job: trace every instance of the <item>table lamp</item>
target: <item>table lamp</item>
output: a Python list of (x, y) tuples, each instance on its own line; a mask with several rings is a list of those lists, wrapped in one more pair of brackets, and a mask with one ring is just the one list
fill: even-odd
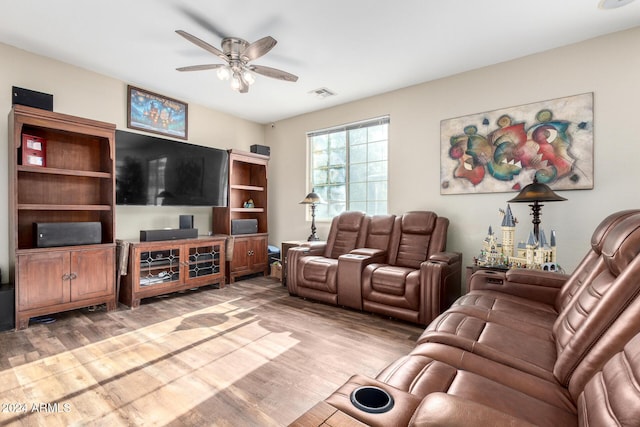
[(304, 204), (311, 205), (311, 214), (312, 218), (311, 229), (311, 233), (307, 240), (310, 241), (316, 241), (320, 240), (317, 235), (316, 231), (315, 218), (315, 213), (316, 205), (325, 203), (321, 196), (315, 193), (315, 189), (312, 189), (312, 192), (308, 193), (306, 196), (299, 204)]
[(516, 197), (508, 201), (509, 203), (513, 202), (516, 203), (522, 202), (523, 203), (531, 202), (530, 206), (532, 211), (535, 239), (539, 242), (539, 225), (541, 222), (540, 218), (542, 205), (540, 202), (562, 201), (566, 201), (567, 199), (556, 194), (547, 185), (538, 182), (535, 176), (534, 177), (533, 183), (524, 187)]

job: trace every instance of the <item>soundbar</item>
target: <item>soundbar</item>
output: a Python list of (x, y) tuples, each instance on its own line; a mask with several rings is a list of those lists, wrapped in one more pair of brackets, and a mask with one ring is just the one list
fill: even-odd
[(39, 248), (65, 246), (96, 244), (100, 244), (102, 240), (101, 222), (60, 222), (58, 223), (33, 223), (34, 241), (34, 245)]
[(194, 238), (198, 237), (198, 229), (192, 228), (187, 229), (168, 229), (146, 230), (140, 230), (140, 241), (153, 241), (174, 240)]

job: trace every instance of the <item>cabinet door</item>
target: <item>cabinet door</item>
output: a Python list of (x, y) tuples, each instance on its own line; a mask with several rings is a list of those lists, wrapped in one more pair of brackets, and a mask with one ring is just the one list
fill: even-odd
[(138, 282), (133, 284), (136, 291), (141, 291), (154, 288), (170, 287), (183, 282), (181, 278), (184, 273), (181, 267), (181, 260), (182, 246), (167, 246), (157, 245), (150, 248), (138, 248), (135, 252), (135, 258), (129, 262), (137, 262), (139, 266)]
[(225, 242), (205, 242), (195, 245), (185, 245), (183, 252), (187, 259), (184, 264), (186, 269), (184, 274), (185, 282), (189, 282), (193, 284), (210, 282), (211, 283), (215, 282), (221, 274), (221, 262), (225, 262), (221, 258), (222, 246)]
[(17, 275), (18, 280), (16, 288), (18, 295), (18, 309), (23, 310), (51, 306), (68, 302), (70, 298), (70, 288), (69, 265), (70, 255), (68, 251), (57, 252), (53, 251), (26, 255), (19, 255), (17, 262)]
[(105, 249), (94, 249), (88, 250), (72, 251), (70, 255), (71, 296), (71, 301), (76, 301), (104, 296), (113, 295), (115, 291), (115, 248), (107, 248)]
[(268, 263), (268, 248), (267, 237), (253, 237), (251, 243), (251, 249), (250, 251), (251, 255), (250, 260), (251, 258), (250, 264), (252, 268), (257, 268), (260, 266), (266, 267)]
[(238, 272), (249, 269), (251, 260), (250, 251), (250, 245), (251, 241), (247, 238), (235, 238), (233, 250), (233, 255), (231, 263), (231, 271)]

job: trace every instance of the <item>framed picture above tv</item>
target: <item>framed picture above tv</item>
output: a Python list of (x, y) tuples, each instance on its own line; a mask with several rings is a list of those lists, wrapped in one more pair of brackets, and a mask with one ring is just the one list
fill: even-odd
[(187, 140), (188, 138), (188, 105), (183, 102), (135, 87), (128, 84), (127, 91), (127, 127), (130, 128), (164, 135)]

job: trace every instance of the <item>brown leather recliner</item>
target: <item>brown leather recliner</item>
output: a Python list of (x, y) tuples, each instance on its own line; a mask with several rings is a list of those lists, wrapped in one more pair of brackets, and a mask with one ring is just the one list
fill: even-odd
[(336, 305), (338, 301), (337, 278), (338, 258), (356, 248), (364, 246), (369, 222), (369, 218), (363, 212), (347, 211), (335, 217), (332, 221), (328, 237), (326, 242), (311, 242), (300, 247), (291, 248), (288, 252), (287, 286), (290, 294), (314, 299), (319, 301)]
[(362, 304), (364, 310), (420, 324), (426, 324), (450, 305), (459, 295), (462, 257), (460, 253), (445, 252), (449, 220), (428, 211), (413, 211), (396, 218), (387, 261), (383, 263), (372, 263), (366, 266), (362, 274)]
[[(357, 374), (324, 401), (337, 410), (329, 421), (340, 420), (341, 425), (356, 420), (372, 426), (531, 426), (640, 426), (640, 322), (640, 214), (626, 211), (609, 217), (598, 228), (592, 239), (592, 252), (560, 288), (557, 274), (538, 271), (514, 271), (504, 275), (474, 274), (471, 291), (477, 298), (460, 301), (431, 323), (412, 351), (389, 365), (374, 379)], [(353, 395), (362, 385), (379, 387), (373, 395), (380, 401), (380, 389), (389, 394), (396, 405), (374, 404), (388, 412), (369, 410), (353, 403)], [(550, 323), (547, 314), (557, 311), (556, 320)], [(292, 425), (318, 425), (313, 419), (309, 424), (296, 422)]]

